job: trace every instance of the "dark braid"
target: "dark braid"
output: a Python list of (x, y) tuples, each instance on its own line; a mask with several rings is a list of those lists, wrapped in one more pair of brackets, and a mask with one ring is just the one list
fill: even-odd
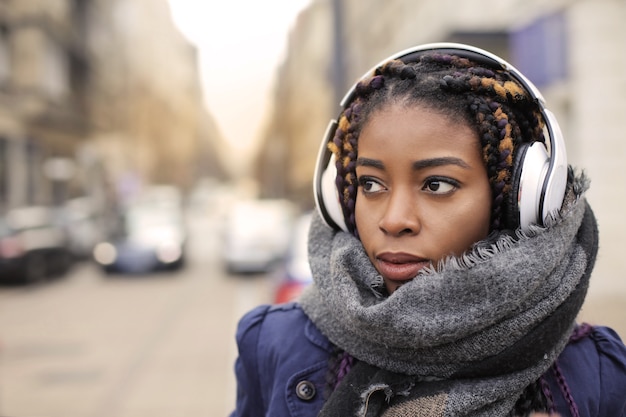
[(542, 380), (540, 379), (529, 385), (524, 391), (516, 403), (513, 410), (508, 415), (508, 417), (528, 417), (537, 412), (550, 412), (551, 408), (543, 391)]
[(332, 393), (337, 382), (338, 374), (338, 370), (341, 359), (343, 352), (340, 348), (334, 347), (332, 352), (328, 360), (328, 366), (327, 371), (325, 375), (325, 382), (324, 399), (328, 399)]
[(337, 386), (350, 370), (354, 362), (354, 358), (338, 347), (334, 347), (328, 361), (328, 367), (325, 380), (324, 398), (328, 399)]
[(432, 53), (423, 55), (415, 62), (405, 63), (399, 60), (389, 61), (375, 70), (372, 76), (358, 83), (352, 100), (339, 117), (338, 127), (332, 142), (328, 145), (337, 158), (337, 175), (336, 184), (341, 194), (342, 208), (348, 229), (358, 237), (354, 213), (357, 192), (356, 169), (355, 164), (358, 151), (358, 136), (372, 113), (388, 104), (422, 105), (445, 114), (455, 121), (463, 122), (473, 128), (480, 140), (480, 144), (492, 191), (491, 230), (498, 230), (506, 226), (503, 220), (507, 214), (503, 212), (504, 202), (510, 192), (513, 163), (516, 151), (522, 142), (544, 141), (543, 126), (537, 106), (519, 84), (506, 72), (481, 67), (469, 60), (452, 55)]

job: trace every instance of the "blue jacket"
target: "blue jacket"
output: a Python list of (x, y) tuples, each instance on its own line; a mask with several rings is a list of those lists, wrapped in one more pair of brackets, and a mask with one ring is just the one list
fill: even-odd
[[(240, 321), (236, 336), (240, 354), (235, 365), (238, 388), (236, 409), (230, 417), (315, 417), (324, 403), (325, 379), (332, 347), (327, 338), (321, 334), (296, 303), (274, 306), (260, 306), (246, 314)], [(626, 347), (614, 331), (606, 327), (595, 327), (589, 336), (568, 345), (558, 360), (561, 373), (578, 408), (580, 417), (626, 417)], [(557, 376), (553, 370), (549, 370), (545, 376), (550, 387), (557, 410), (562, 417), (571, 417), (570, 408), (556, 380)]]

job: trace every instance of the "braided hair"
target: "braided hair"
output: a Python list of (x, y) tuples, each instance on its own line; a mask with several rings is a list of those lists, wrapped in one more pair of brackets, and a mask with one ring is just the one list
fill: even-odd
[(551, 413), (555, 412), (551, 401), (549, 401), (546, 392), (549, 393), (549, 389), (543, 377), (538, 380), (530, 384), (524, 391), (518, 399), (513, 409), (509, 413), (507, 417), (531, 417), (535, 412)]
[(391, 60), (378, 67), (371, 76), (360, 81), (355, 87), (352, 99), (340, 115), (336, 132), (328, 147), (335, 154), (337, 171), (336, 184), (340, 194), (341, 205), (348, 230), (356, 236), (355, 204), (357, 192), (356, 167), (359, 134), (373, 113), (385, 105), (393, 103), (424, 106), (447, 115), (455, 122), (462, 122), (473, 128), (478, 137), (492, 192), (491, 230), (500, 230), (507, 227), (505, 219), (510, 216), (504, 203), (510, 197), (512, 174), (516, 152), (520, 144), (538, 141), (545, 143), (543, 128), (544, 124), (538, 106), (520, 84), (506, 71), (487, 68), (463, 57), (438, 53), (422, 54), (416, 61), (406, 63), (401, 60)]

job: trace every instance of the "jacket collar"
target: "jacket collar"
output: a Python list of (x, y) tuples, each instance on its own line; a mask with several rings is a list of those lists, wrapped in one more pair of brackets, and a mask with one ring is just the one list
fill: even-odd
[(329, 352), (333, 351), (332, 350), (332, 345), (328, 339), (324, 336), (311, 320), (307, 320), (305, 327), (305, 334), (309, 341), (315, 345)]

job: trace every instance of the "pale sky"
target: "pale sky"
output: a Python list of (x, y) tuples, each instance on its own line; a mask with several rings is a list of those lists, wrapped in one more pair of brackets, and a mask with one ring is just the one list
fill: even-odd
[(209, 112), (214, 116), (223, 136), (237, 151), (248, 152), (259, 138), (259, 130), (268, 109), (267, 101), (274, 81), (274, 73), (285, 51), (288, 34), (298, 14), (311, 0), (169, 0), (174, 20), (186, 37), (198, 47), (205, 99)]

